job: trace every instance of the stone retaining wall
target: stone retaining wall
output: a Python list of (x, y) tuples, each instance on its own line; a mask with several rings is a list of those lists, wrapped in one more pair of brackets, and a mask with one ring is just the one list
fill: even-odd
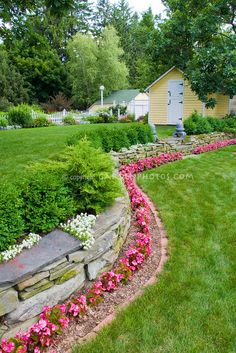
[[(80, 250), (81, 244), (78, 240), (59, 230), (56, 230), (44, 237), (39, 244), (30, 250), (24, 252), (15, 259), (4, 264), (0, 264), (0, 337), (13, 337), (20, 329), (23, 333), (30, 326), (38, 320), (38, 314), (42, 312), (44, 306), (52, 306), (67, 299), (71, 294), (84, 286), (85, 281), (89, 281), (98, 277), (100, 273), (110, 269), (113, 265), (126, 238), (130, 225), (131, 213), (129, 199), (127, 193), (125, 196), (117, 199), (115, 204), (99, 216), (94, 229), (96, 241), (92, 248), (86, 251)], [(51, 261), (48, 261), (47, 252), (45, 246), (51, 249)], [(42, 248), (45, 248), (45, 252), (41, 264), (37, 255), (42, 255)], [(35, 264), (32, 258), (32, 253), (35, 258)], [(27, 263), (31, 262), (31, 266)]]
[(125, 164), (142, 159), (149, 157), (154, 157), (161, 153), (170, 152), (182, 152), (186, 155), (190, 154), (195, 147), (206, 145), (217, 141), (222, 140), (233, 138), (232, 134), (222, 133), (214, 133), (212, 134), (188, 136), (185, 139), (185, 140), (173, 138), (159, 140), (155, 143), (149, 143), (146, 145), (137, 145), (133, 146), (129, 149), (124, 148), (119, 152), (112, 152), (112, 156), (121, 164)]

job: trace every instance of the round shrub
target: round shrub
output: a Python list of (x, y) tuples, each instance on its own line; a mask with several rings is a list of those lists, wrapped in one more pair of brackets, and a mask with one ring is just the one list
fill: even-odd
[(32, 166), (28, 170), (27, 177), (22, 186), (22, 193), (21, 193), (24, 204), (23, 211), (23, 215), (27, 231), (34, 232), (48, 232), (52, 230), (62, 222), (66, 220), (74, 214), (76, 210), (76, 206), (70, 191), (68, 187), (65, 184), (63, 173), (63, 165), (55, 162), (50, 162), (46, 163), (38, 163)]
[(113, 162), (110, 156), (99, 149), (94, 148), (88, 140), (81, 140), (75, 147), (68, 147), (64, 156), (63, 160), (66, 169), (67, 183), (75, 199), (77, 207), (80, 212), (86, 212), (99, 213), (106, 207), (112, 204), (115, 198), (120, 195), (121, 185), (118, 178), (113, 175)]
[(17, 239), (23, 235), (24, 225), (22, 217), (22, 200), (19, 196), (19, 190), (11, 184), (5, 184), (7, 183), (1, 185), (0, 200), (0, 251), (4, 251), (11, 245), (15, 244)]
[(184, 121), (184, 124), (185, 130), (188, 135), (197, 134), (206, 134), (210, 133), (214, 131), (214, 129), (211, 125), (207, 119), (197, 112), (195, 111), (189, 118)]
[(33, 124), (34, 127), (47, 127), (51, 125), (50, 121), (43, 115), (41, 116), (40, 116), (34, 119)]
[(12, 108), (11, 107), (8, 113), (8, 117), (10, 124), (14, 125), (18, 125), (24, 127), (32, 127), (33, 125), (32, 110), (30, 106), (26, 104), (21, 104), (17, 106)]
[(191, 118), (189, 118), (185, 120), (184, 123), (184, 127), (187, 135), (192, 135), (196, 134), (197, 126), (196, 128), (196, 123), (194, 122), (193, 121)]
[(225, 127), (232, 128), (236, 129), (236, 115), (232, 116), (234, 115), (232, 115), (228, 117), (223, 119), (224, 123), (225, 123)]
[(211, 126), (214, 132), (215, 131), (223, 131), (224, 128), (226, 124), (225, 124), (224, 120), (212, 117), (207, 117), (207, 120), (208, 122)]
[(63, 120), (63, 124), (66, 125), (76, 125), (76, 121), (73, 116), (69, 115), (68, 115), (64, 117)]

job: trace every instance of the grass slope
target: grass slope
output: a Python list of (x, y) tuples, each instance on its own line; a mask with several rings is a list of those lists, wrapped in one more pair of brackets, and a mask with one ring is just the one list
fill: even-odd
[[(32, 162), (47, 159), (60, 152), (65, 148), (66, 140), (77, 132), (83, 130), (90, 129), (95, 125), (82, 125), (80, 126), (61, 126), (44, 128), (12, 130), (8, 131), (0, 131), (0, 180), (12, 178), (13, 179), (20, 178), (23, 174), (26, 165)], [(159, 137), (168, 136), (170, 133), (170, 127), (166, 126), (157, 127), (157, 132)], [(99, 127), (102, 128), (103, 124), (99, 124)]]
[(7, 131), (0, 131), (0, 179), (8, 178), (19, 178), (22, 174), (26, 165), (32, 162), (49, 158), (63, 150), (65, 146), (67, 138), (72, 135), (78, 130), (79, 126), (59, 126), (57, 127), (13, 130)]
[(73, 352), (86, 353), (191, 353), (232, 353), (236, 351), (236, 258), (235, 254), (236, 214), (235, 210), (236, 200), (236, 147), (232, 146), (227, 148), (167, 165), (152, 171), (146, 172), (138, 178), (138, 182), (150, 196), (158, 208), (170, 238), (169, 242), (170, 258), (157, 284), (145, 290), (145, 294), (120, 313), (115, 321), (98, 335), (96, 339), (82, 346), (75, 347)]

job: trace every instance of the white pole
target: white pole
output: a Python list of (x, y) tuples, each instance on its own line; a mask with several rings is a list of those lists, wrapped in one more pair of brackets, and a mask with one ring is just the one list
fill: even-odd
[(101, 90), (101, 107), (103, 108), (104, 105), (103, 100), (103, 90)]
[(103, 108), (104, 104), (104, 96), (103, 95), (105, 87), (102, 85), (100, 86), (101, 98), (101, 108)]

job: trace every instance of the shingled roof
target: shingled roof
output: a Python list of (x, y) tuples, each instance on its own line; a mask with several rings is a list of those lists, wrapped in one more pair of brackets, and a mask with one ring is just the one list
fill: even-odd
[[(138, 89), (129, 89), (125, 90), (115, 90), (111, 92), (111, 94), (106, 97), (104, 97), (104, 104), (109, 104), (113, 105), (113, 103), (115, 100), (116, 104), (120, 104), (124, 102), (124, 101), (127, 103), (131, 102), (140, 92)], [(99, 100), (94, 103), (95, 104), (100, 104), (100, 100)]]

